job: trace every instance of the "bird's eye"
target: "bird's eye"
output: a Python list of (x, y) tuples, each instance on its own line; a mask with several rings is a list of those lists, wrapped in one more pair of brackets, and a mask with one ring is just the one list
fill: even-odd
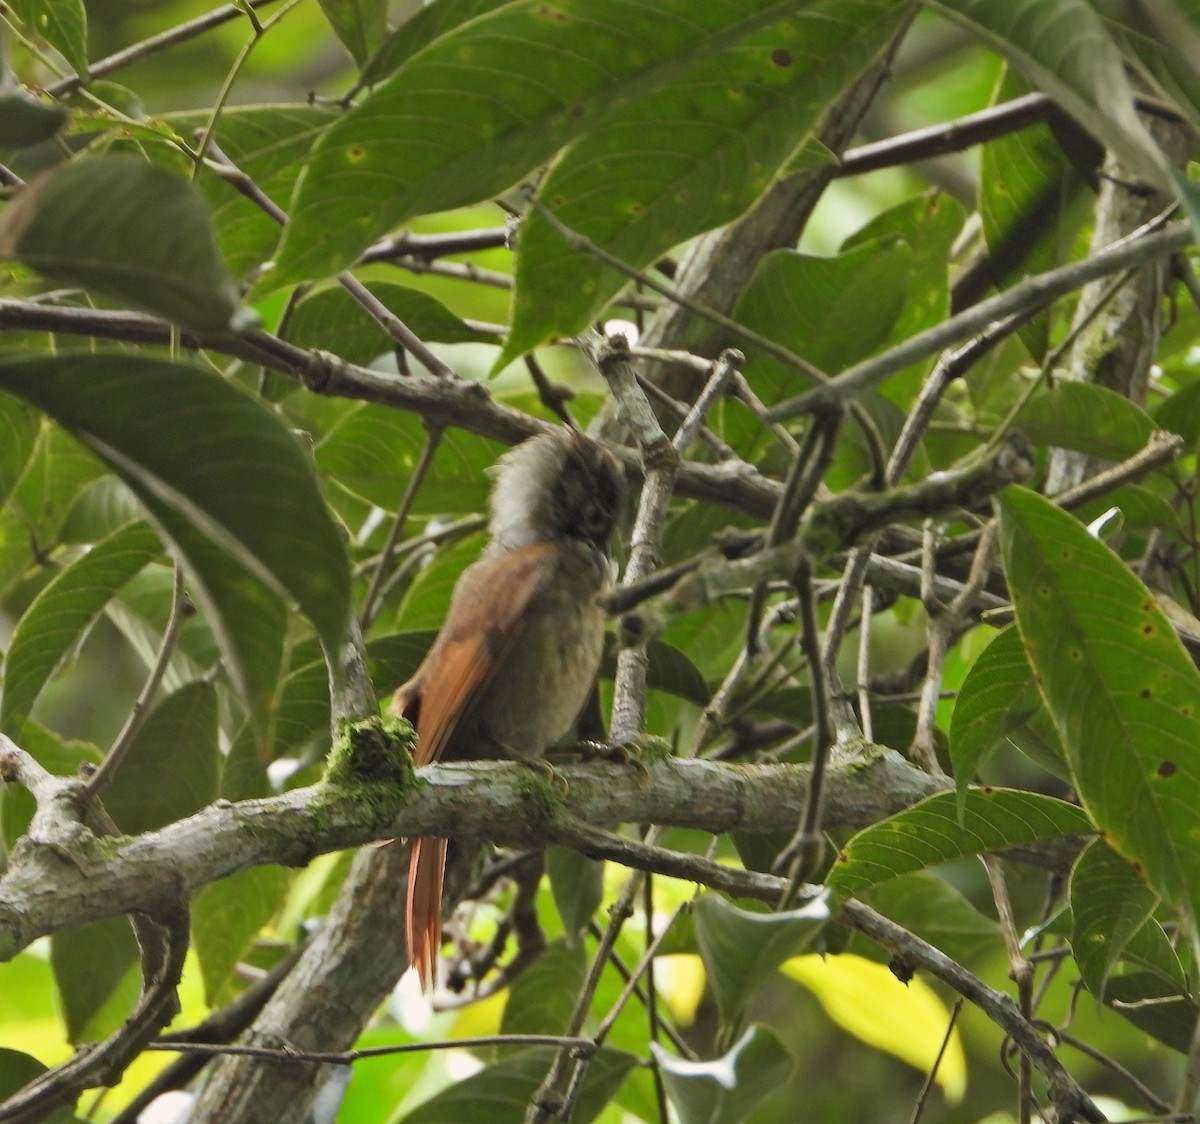
[(604, 505), (597, 501), (591, 500), (585, 506), (582, 513), (582, 524), (585, 531), (592, 534), (606, 531), (610, 523), (610, 517)]

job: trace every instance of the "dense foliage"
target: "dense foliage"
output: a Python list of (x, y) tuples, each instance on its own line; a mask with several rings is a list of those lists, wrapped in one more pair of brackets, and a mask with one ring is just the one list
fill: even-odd
[[(1200, 894), (1200, 563), (1196, 510), (1200, 323), (1188, 157), (1200, 115), (1200, 3), (1061, 0), (243, 0), (231, 5), (10, 0), (0, 15), (0, 646), (0, 1121), (174, 1119), (230, 1121), (862, 1121), (1192, 1118), (1200, 1101), (1195, 902)], [(600, 761), (562, 751), (549, 775), (515, 764), (410, 770), (411, 732), (378, 705), (418, 664), (482, 541), (489, 468), (504, 448), (554, 424), (578, 424), (619, 452), (635, 487), (602, 679), (578, 732), (621, 749)], [(429, 1006), (401, 975), (404, 847), (362, 844), (437, 832), (454, 838), (443, 982)]]

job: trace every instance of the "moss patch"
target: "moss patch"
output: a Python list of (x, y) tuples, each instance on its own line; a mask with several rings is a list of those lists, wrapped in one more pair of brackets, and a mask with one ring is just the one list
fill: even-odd
[(331, 749), (322, 784), (344, 788), (384, 786), (396, 792), (404, 791), (414, 786), (415, 778), (411, 754), (415, 743), (415, 734), (410, 723), (405, 719), (390, 715), (370, 718), (344, 725)]

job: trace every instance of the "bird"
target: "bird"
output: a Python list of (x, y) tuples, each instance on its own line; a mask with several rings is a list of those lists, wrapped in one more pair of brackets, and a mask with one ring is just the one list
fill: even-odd
[[(479, 560), (465, 570), (455, 586), (444, 623), (417, 672), (393, 694), (390, 711), (409, 719), (418, 735), (413, 761), (417, 767), (441, 760), (538, 759), (572, 727), (593, 688), (604, 646), (605, 615), (597, 599), (614, 581), (609, 541), (622, 512), (625, 490), (620, 461), (600, 444), (574, 429), (559, 428), (524, 440), (498, 459), (490, 499), (489, 542)], [(423, 992), (431, 990), (441, 941), (441, 903), (448, 842), (445, 838), (416, 838), (411, 848), (406, 905), (406, 946), (409, 965), (417, 971)]]

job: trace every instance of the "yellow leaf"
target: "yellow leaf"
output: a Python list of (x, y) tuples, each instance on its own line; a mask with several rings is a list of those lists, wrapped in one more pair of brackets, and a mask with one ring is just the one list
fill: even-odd
[[(780, 970), (813, 993), (833, 1021), (863, 1042), (887, 1052), (926, 1073), (930, 1071), (944, 1037), (951, 1013), (934, 991), (918, 977), (903, 985), (885, 965), (849, 954), (825, 957), (816, 954), (792, 958)], [(949, 1103), (960, 1103), (966, 1089), (966, 1067), (964, 1051), (956, 1028), (950, 1039), (935, 1078)]]

